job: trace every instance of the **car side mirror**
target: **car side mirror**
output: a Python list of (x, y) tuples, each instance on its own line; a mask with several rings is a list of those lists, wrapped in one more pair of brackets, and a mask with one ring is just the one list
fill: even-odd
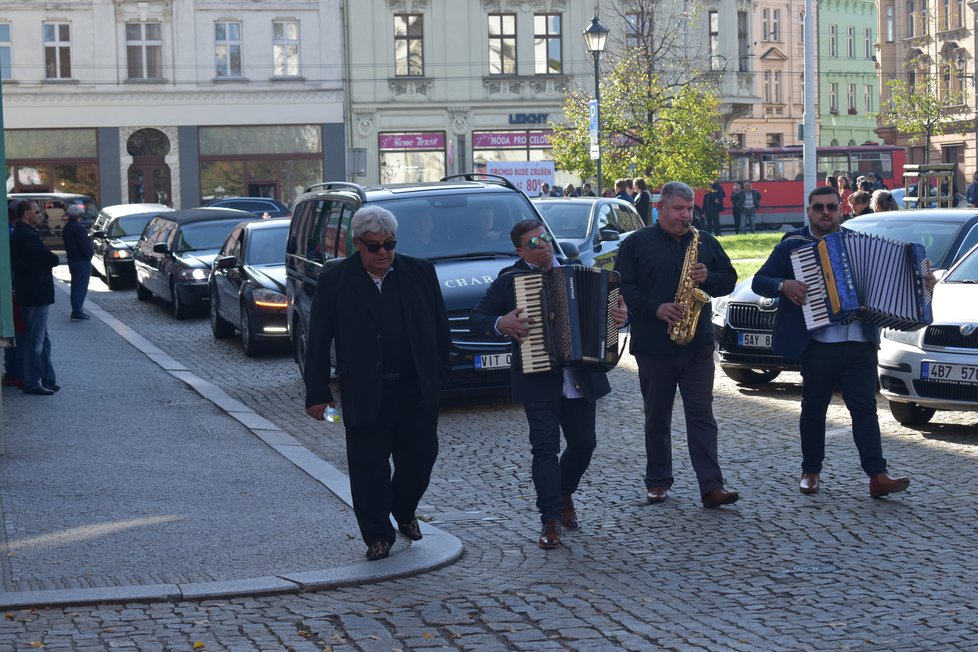
[(167, 243), (163, 242), (160, 242), (153, 245), (152, 251), (155, 253), (164, 254), (170, 253), (170, 249)]
[(617, 241), (621, 239), (620, 233), (616, 230), (612, 228), (605, 228), (600, 230), (600, 237), (602, 241)]
[(948, 270), (944, 269), (933, 269), (932, 272), (937, 280), (939, 281), (945, 277)]
[(560, 248), (568, 260), (577, 259), (580, 257), (580, 251), (575, 243), (568, 241), (561, 241), (559, 244)]
[(224, 256), (216, 259), (215, 263), (215, 267), (219, 269), (229, 269), (233, 268), (237, 266), (237, 260), (236, 256)]
[(90, 233), (91, 237), (95, 237), (100, 238), (105, 237), (106, 234), (104, 229), (96, 229), (98, 230), (94, 230)]

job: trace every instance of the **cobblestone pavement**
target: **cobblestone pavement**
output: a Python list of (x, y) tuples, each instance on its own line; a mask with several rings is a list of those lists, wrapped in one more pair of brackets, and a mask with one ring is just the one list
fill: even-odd
[[(112, 605), (10, 612), (0, 619), (0, 649), (85, 650), (112, 648), (187, 650), (201, 642), (206, 650), (393, 650), (397, 649), (560, 650), (951, 650), (978, 649), (978, 582), (974, 557), (978, 413), (939, 413), (931, 424), (914, 430), (897, 425), (880, 399), (884, 446), (892, 472), (912, 475), (910, 492), (872, 501), (851, 440), (846, 410), (838, 398), (831, 407), (823, 492), (805, 497), (797, 492), (799, 375), (786, 374), (764, 388), (739, 387), (717, 372), (715, 412), (721, 428), (720, 455), (727, 486), (741, 491), (742, 501), (725, 509), (703, 510), (686, 453), (682, 410), (674, 417), (676, 482), (672, 499), (654, 507), (644, 502), (642, 420), (635, 366), (629, 357), (611, 375), (613, 393), (599, 405), (598, 448), (577, 500), (583, 530), (565, 534), (563, 547), (546, 553), (534, 545), (538, 529), (522, 410), (504, 398), (483, 396), (445, 401), (440, 420), (441, 454), (422, 510), (465, 543), (465, 555), (456, 564), (422, 576), (326, 592), (202, 602)], [(336, 467), (346, 468), (341, 437), (324, 436), (322, 427), (304, 415), (297, 371), (287, 352), (249, 360), (236, 340), (214, 341), (205, 317), (177, 323), (161, 301), (138, 302), (131, 290), (107, 293), (94, 278), (91, 298), (193, 370), (277, 424)]]

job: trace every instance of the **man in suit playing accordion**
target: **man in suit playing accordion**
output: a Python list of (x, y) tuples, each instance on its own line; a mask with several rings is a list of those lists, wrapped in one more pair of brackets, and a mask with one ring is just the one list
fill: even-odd
[[(857, 318), (850, 322), (835, 323), (809, 331), (803, 311), (810, 288), (805, 282), (796, 279), (790, 253), (839, 231), (841, 222), (841, 201), (838, 191), (830, 186), (820, 186), (809, 193), (807, 210), (808, 224), (786, 235), (756, 274), (752, 284), (753, 291), (762, 296), (780, 298), (774, 328), (772, 346), (775, 353), (790, 359), (801, 359), (803, 386), (800, 425), (802, 464), (799, 488), (802, 494), (815, 494), (821, 487), (820, 474), (824, 457), (826, 416), (835, 386), (841, 385), (844, 401), (851, 415), (853, 435), (862, 468), (870, 479), (869, 493), (875, 498), (906, 490), (910, 483), (910, 478), (889, 476), (882, 452), (881, 437), (876, 405), (877, 351), (880, 341), (880, 329)], [(935, 280), (931, 273), (924, 279), (932, 288)]]
[[(605, 372), (563, 368), (532, 374), (524, 373), (519, 343), (529, 332), (529, 320), (516, 305), (514, 276), (536, 270), (548, 271), (559, 264), (554, 255), (551, 236), (539, 220), (529, 219), (516, 223), (509, 234), (521, 260), (502, 270), (473, 311), (470, 318), (472, 332), (485, 337), (508, 337), (514, 341), (511, 368), (512, 395), (514, 400), (523, 403), (528, 422), (532, 457), (532, 476), (543, 527), (537, 544), (545, 550), (560, 546), (561, 526), (576, 530), (579, 526), (572, 496), (589, 465), (596, 442), (595, 424), (597, 399), (609, 393), (610, 387)], [(627, 309), (620, 299), (618, 307), (610, 310), (613, 321), (620, 327), (627, 321)], [(558, 459), (561, 429), (566, 441), (565, 449)]]

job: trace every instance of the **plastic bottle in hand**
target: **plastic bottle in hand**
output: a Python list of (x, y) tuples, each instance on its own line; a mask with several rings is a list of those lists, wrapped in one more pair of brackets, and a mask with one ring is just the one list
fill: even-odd
[(327, 406), (324, 414), (324, 418), (327, 423), (333, 424), (337, 424), (341, 423), (341, 414), (339, 409), (335, 407), (331, 406)]

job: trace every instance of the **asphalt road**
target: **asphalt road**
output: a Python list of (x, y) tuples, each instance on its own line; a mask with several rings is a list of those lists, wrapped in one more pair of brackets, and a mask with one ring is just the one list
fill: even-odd
[[(681, 401), (674, 419), (676, 482), (671, 500), (653, 507), (644, 501), (642, 418), (635, 365), (628, 356), (610, 376), (614, 391), (599, 406), (598, 448), (577, 500), (583, 530), (565, 535), (563, 547), (547, 552), (535, 546), (538, 532), (523, 411), (503, 397), (474, 396), (444, 403), (440, 419), (441, 452), (432, 485), (421, 508), (427, 517), (463, 541), (466, 553), (454, 565), (415, 577), (324, 592), (215, 601), (117, 605), (14, 611), (0, 619), (0, 649), (93, 650), (98, 649), (189, 650), (198, 642), (208, 650), (401, 650), (425, 648), (475, 650), (794, 650), (978, 650), (978, 588), (974, 557), (978, 413), (939, 413), (929, 425), (911, 430), (896, 423), (880, 399), (885, 452), (891, 470), (914, 478), (908, 493), (873, 501), (851, 440), (848, 416), (839, 398), (831, 405), (823, 492), (807, 497), (797, 493), (799, 375), (787, 373), (766, 387), (741, 387), (717, 373), (715, 411), (720, 427), (720, 458), (728, 487), (743, 494), (739, 503), (716, 511), (701, 508), (686, 451)], [(138, 302), (132, 289), (110, 293), (94, 278), (90, 298), (204, 378), (267, 418), (333, 465), (346, 469), (342, 438), (325, 436), (321, 425), (304, 416), (302, 388), (288, 352), (248, 360), (236, 340), (213, 340), (206, 316), (178, 323), (162, 301)], [(55, 342), (57, 354), (67, 356), (71, 343)]]

